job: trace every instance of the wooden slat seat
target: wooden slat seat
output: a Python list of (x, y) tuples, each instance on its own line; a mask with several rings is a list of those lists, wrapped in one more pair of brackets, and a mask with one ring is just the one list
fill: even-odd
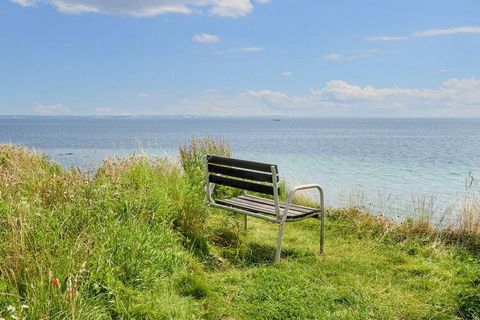
[[(269, 199), (261, 198), (249, 195), (243, 195), (238, 197), (220, 200), (216, 200), (217, 203), (234, 208), (242, 209), (248, 211), (272, 216), (276, 216), (275, 207), (275, 202)], [(295, 205), (291, 204), (289, 208), (287, 216), (287, 220), (289, 221), (301, 219), (318, 215), (318, 213), (321, 211), (318, 209), (302, 206)], [(280, 201), (279, 206), (282, 212), (287, 204)]]

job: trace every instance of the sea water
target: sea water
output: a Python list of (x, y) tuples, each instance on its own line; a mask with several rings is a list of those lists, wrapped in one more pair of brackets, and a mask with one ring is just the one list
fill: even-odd
[(342, 202), (355, 200), (371, 206), (387, 205), (393, 209), (403, 210), (401, 203), (413, 203), (433, 199), (432, 205), (442, 209), (453, 203), (466, 192), (466, 178), (480, 172), (480, 119), (337, 119), (207, 118), (115, 117), (4, 117), (0, 118), (0, 143), (11, 143), (29, 146), (47, 154), (65, 167), (74, 166), (93, 171), (107, 157), (116, 155), (123, 156), (136, 152), (151, 155), (177, 157), (179, 144), (187, 144), (191, 137), (200, 137), (208, 134), (214, 137), (223, 137), (229, 142), (235, 157), (251, 160), (278, 164), (280, 173), (289, 185), (301, 183), (320, 183), (325, 189), (327, 205), (338, 205)]

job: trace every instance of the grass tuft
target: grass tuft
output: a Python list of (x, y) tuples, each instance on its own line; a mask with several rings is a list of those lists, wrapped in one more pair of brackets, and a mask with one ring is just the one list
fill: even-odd
[(198, 275), (190, 274), (181, 274), (175, 283), (178, 291), (182, 296), (192, 297), (196, 299), (201, 299), (206, 297), (210, 295), (210, 289), (204, 278)]

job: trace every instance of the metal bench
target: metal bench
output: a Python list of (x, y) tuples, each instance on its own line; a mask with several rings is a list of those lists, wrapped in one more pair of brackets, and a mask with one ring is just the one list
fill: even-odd
[[(285, 222), (296, 221), (311, 217), (320, 218), (320, 253), (323, 253), (325, 228), (324, 196), (322, 187), (317, 184), (310, 184), (297, 186), (290, 191), (286, 203), (280, 202), (278, 185), (279, 178), (277, 165), (206, 155), (205, 163), (206, 189), (209, 205), (243, 214), (245, 218), (245, 230), (247, 226), (247, 215), (280, 224), (279, 226), (275, 259), (277, 263), (280, 259), (281, 247)], [(319, 191), (319, 208), (314, 208), (291, 204), (296, 192), (304, 189), (315, 189)], [(217, 184), (235, 188), (243, 190), (243, 195), (226, 199), (213, 199), (213, 190)], [(273, 199), (265, 198), (250, 194), (248, 192), (270, 195)]]

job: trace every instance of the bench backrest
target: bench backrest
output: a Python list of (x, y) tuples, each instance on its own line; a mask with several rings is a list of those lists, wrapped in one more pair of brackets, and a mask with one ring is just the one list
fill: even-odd
[(277, 182), (279, 181), (278, 170), (276, 165), (264, 163), (207, 155), (206, 158), (206, 173), (208, 182), (240, 189), (276, 196), (278, 192)]

